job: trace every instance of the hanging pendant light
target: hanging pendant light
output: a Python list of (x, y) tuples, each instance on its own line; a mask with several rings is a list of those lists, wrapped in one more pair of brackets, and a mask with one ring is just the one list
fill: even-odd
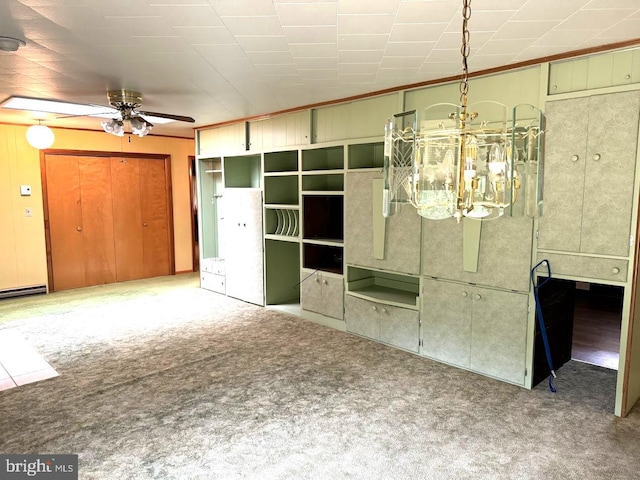
[[(534, 216), (541, 212), (541, 190), (538, 185), (538, 171), (541, 167), (542, 147), (540, 137), (544, 121), (541, 112), (535, 107), (527, 105), (514, 108), (509, 123), (507, 106), (497, 102), (485, 101), (474, 105), (482, 115), (470, 110), (468, 103), (469, 82), (468, 59), (470, 52), (470, 36), (468, 25), (471, 14), (470, 0), (463, 0), (462, 13), (462, 73), (459, 104), (442, 103), (429, 106), (419, 115), (415, 110), (394, 115), (385, 127), (385, 148), (383, 214), (389, 216), (395, 214), (403, 204), (411, 204), (422, 217), (435, 220), (454, 217), (459, 221), (464, 217), (485, 220), (495, 219), (504, 215), (527, 214)], [(524, 195), (518, 193), (522, 186), (521, 178), (528, 174)], [(521, 203), (530, 202), (534, 205), (516, 209), (518, 199)]]
[(33, 147), (40, 150), (50, 148), (55, 139), (53, 131), (47, 126), (41, 124), (41, 120), (38, 120), (38, 124), (30, 126), (27, 130), (26, 137), (29, 144)]

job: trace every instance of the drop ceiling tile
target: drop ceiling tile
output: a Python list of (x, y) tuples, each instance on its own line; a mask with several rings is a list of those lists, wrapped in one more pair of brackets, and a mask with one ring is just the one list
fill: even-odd
[(599, 41), (595, 44), (612, 43), (618, 41), (622, 41), (626, 39), (637, 37), (640, 31), (640, 15), (635, 15), (617, 23), (613, 26), (595, 36), (594, 40)]
[(472, 17), (475, 12), (486, 11), (513, 11), (517, 10), (523, 6), (528, 0), (474, 0), (472, 3)]
[(402, 83), (410, 83), (412, 82), (407, 82), (407, 78), (412, 78), (417, 73), (419, 69), (417, 68), (381, 68), (378, 72), (377, 77), (378, 79), (387, 78), (394, 78), (398, 81), (397, 85), (402, 85)]
[(236, 59), (243, 59), (247, 57), (243, 49), (238, 45), (194, 45), (193, 48), (206, 60), (211, 64), (221, 59), (225, 59), (228, 61), (233, 61)]
[(584, 7), (590, 0), (566, 0), (559, 2), (556, 0), (530, 0), (510, 19), (513, 21), (563, 21), (577, 9)]
[(363, 63), (340, 63), (338, 67), (339, 73), (340, 75), (345, 74), (376, 74), (380, 67), (380, 63), (369, 63), (371, 64)]
[(340, 0), (338, 3), (338, 12), (340, 15), (345, 14), (395, 14), (401, 1), (397, 0), (368, 0), (364, 2), (361, 0)]
[(246, 16), (248, 12), (252, 15), (275, 15), (276, 13), (274, 3), (270, 0), (211, 0), (210, 2), (219, 16)]
[(333, 25), (337, 25), (337, 4), (333, 2), (311, 4), (303, 3), (276, 3), (276, 10), (282, 26), (310, 26), (314, 25), (319, 26), (323, 25), (328, 26)]
[[(513, 16), (514, 11), (510, 10), (505, 11), (502, 10), (498, 11), (473, 11), (472, 15), (469, 21), (469, 29), (472, 34), (476, 32), (494, 32)], [(462, 26), (461, 18), (456, 18), (448, 25), (446, 32), (461, 32)]]
[(293, 63), (293, 57), (289, 51), (269, 51), (259, 52), (253, 51), (246, 53), (247, 57), (252, 61), (254, 65), (276, 65), (289, 64)]
[(487, 42), (479, 49), (474, 49), (474, 53), (478, 55), (487, 55), (500, 54), (502, 53), (516, 55), (520, 53), (527, 48), (533, 43), (533, 39), (512, 39), (510, 40), (490, 40)]
[(450, 76), (457, 75), (461, 72), (461, 66), (460, 62), (430, 62), (424, 64), (419, 70), (419, 74), (437, 74), (437, 75), (429, 77), (429, 79), (446, 77)]
[[(461, 49), (461, 32), (445, 32), (440, 38), (434, 48), (443, 50), (450, 49)], [(475, 31), (470, 33), (470, 42), (472, 50), (479, 48), (486, 43), (489, 39), (493, 37), (494, 32), (483, 32)]]
[(506, 23), (503, 27), (498, 30), (492, 38), (496, 40), (525, 39), (535, 39), (539, 38), (557, 26), (560, 23), (556, 21), (516, 21)]
[(571, 49), (572, 46), (586, 42), (600, 31), (598, 30), (559, 30), (555, 29), (544, 35), (532, 43), (532, 46), (543, 47), (562, 47)]
[(190, 44), (232, 44), (237, 43), (235, 39), (225, 26), (212, 26), (210, 27), (196, 26), (194, 27), (173, 27), (173, 31), (187, 42)]
[(459, 49), (455, 49), (445, 50), (433, 49), (427, 59), (428, 63), (451, 63), (459, 60), (459, 65), (462, 60), (461, 54)]
[(283, 27), (283, 32), (289, 43), (335, 43), (337, 36), (337, 26), (305, 26), (303, 27)]
[(388, 41), (395, 42), (437, 41), (447, 27), (448, 23), (425, 23), (421, 24), (417, 23), (411, 24), (396, 24), (393, 27)]
[(382, 60), (383, 52), (374, 50), (369, 51), (361, 50), (355, 51), (340, 51), (338, 54), (338, 59), (339, 63), (378, 63)]
[(275, 36), (283, 34), (281, 26), (277, 16), (260, 16), (224, 17), (222, 19), (225, 25), (233, 35), (255, 36), (259, 35), (268, 36)]
[(405, 56), (409, 57), (418, 56), (426, 57), (431, 53), (437, 42), (391, 42), (388, 43), (384, 52), (384, 56), (391, 56), (400, 57)]
[(414, 68), (416, 69), (421, 66), (424, 62), (426, 56), (415, 56), (417, 57), (403, 56), (397, 57), (385, 55), (382, 59), (380, 65), (380, 69), (409, 69)]
[(337, 69), (312, 69), (310, 70), (299, 70), (299, 74), (302, 79), (337, 79), (338, 75)]
[(336, 57), (338, 52), (336, 43), (328, 43), (326, 44), (293, 44), (289, 46), (290, 51), (294, 58), (301, 57)]
[(637, 0), (592, 0), (587, 2), (585, 9), (614, 9), (635, 8), (639, 8)]
[(281, 64), (279, 65), (256, 65), (255, 67), (258, 72), (262, 75), (267, 75), (271, 76), (276, 75), (297, 75), (298, 69), (296, 64)]
[(460, 8), (459, 2), (453, 2), (449, 0), (438, 0), (440, 1), (418, 2), (402, 2), (399, 6), (395, 21), (397, 23), (422, 23), (426, 22), (433, 23), (439, 23), (444, 22), (448, 23)]
[(246, 52), (257, 51), (289, 51), (285, 36), (235, 36), (238, 43)]
[(374, 83), (377, 77), (376, 74), (340, 74), (339, 77), (340, 82), (351, 83), (366, 84), (370, 84)]
[(154, 2), (150, 11), (159, 15), (166, 20), (173, 26), (222, 26), (223, 22), (214, 9), (208, 3), (198, 4), (193, 4), (188, 7), (182, 5), (178, 6), (173, 2), (169, 5), (166, 4), (160, 5)]
[(338, 15), (338, 31), (339, 35), (356, 34), (389, 34), (392, 28), (394, 19), (394, 15)]
[(346, 50), (384, 50), (387, 44), (389, 38), (389, 34), (361, 34), (357, 35), (338, 35), (338, 48)]
[(612, 26), (616, 23), (623, 20), (636, 11), (632, 9), (620, 9), (618, 10), (581, 10), (576, 12), (571, 16), (560, 24), (557, 28), (565, 30), (581, 30), (579, 29), (591, 30), (595, 27), (604, 30)]
[(503, 54), (501, 55), (478, 55), (470, 57), (468, 63), (470, 73), (471, 72), (475, 72), (486, 69), (491, 68), (504, 66), (515, 62), (515, 55), (507, 54)]
[(294, 62), (295, 62), (299, 69), (333, 69), (337, 68), (338, 63), (337, 56), (333, 56), (329, 57), (300, 57), (294, 58)]

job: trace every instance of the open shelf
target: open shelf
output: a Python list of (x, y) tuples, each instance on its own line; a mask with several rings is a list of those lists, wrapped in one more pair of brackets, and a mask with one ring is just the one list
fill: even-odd
[(347, 272), (347, 294), (369, 300), (405, 308), (415, 309), (419, 309), (419, 278), (406, 275), (385, 272), (349, 266)]
[(286, 176), (264, 176), (264, 195), (265, 203), (270, 204), (274, 204), (299, 205), (299, 195), (298, 174)]
[(377, 142), (375, 143), (357, 144), (349, 145), (348, 150), (348, 168), (351, 169), (378, 168), (383, 168), (384, 164), (384, 142)]
[(343, 146), (336, 146), (334, 147), (321, 148), (305, 150), (302, 151), (302, 171), (319, 170), (323, 170), (344, 169), (344, 150)]
[(225, 188), (260, 188), (261, 184), (260, 178), (261, 176), (261, 157), (258, 153), (254, 155), (248, 155), (224, 157), (224, 182)]
[(281, 241), (268, 238), (265, 242), (265, 274), (266, 278), (265, 289), (265, 299), (267, 305), (287, 303), (299, 303), (300, 299), (300, 249), (299, 244)]
[(344, 222), (343, 218), (344, 204), (344, 197), (332, 195), (305, 195), (303, 198), (303, 239), (325, 239), (342, 242), (344, 238)]
[(325, 271), (339, 274), (343, 274), (343, 248), (337, 246), (316, 244), (303, 242), (303, 267), (308, 269)]
[(333, 191), (340, 192), (344, 191), (344, 173), (333, 173), (331, 174), (321, 174), (303, 175), (302, 180), (302, 192), (315, 191)]
[(297, 239), (299, 237), (300, 225), (299, 210), (290, 208), (274, 208), (270, 207), (265, 209), (265, 234), (278, 236), (279, 237), (292, 237)]
[(298, 172), (298, 151), (283, 151), (281, 152), (270, 152), (264, 154), (264, 170), (265, 174), (279, 172)]

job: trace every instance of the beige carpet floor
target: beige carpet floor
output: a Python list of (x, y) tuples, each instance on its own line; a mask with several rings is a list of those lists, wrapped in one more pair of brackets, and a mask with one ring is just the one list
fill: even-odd
[(625, 420), (612, 415), (615, 372), (572, 361), (559, 371), (556, 394), (549, 393), (544, 384), (530, 391), (460, 370), (275, 311), (257, 307), (199, 289), (197, 275), (179, 275), (0, 302), (0, 329), (21, 335), (59, 373), (58, 377), (0, 392), (0, 453), (78, 453), (80, 480), (141, 479), (403, 479), (636, 479), (640, 470), (640, 415), (636, 410)]

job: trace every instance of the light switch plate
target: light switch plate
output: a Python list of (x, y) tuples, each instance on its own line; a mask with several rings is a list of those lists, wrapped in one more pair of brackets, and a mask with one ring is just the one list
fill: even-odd
[(30, 196), (31, 194), (31, 186), (29, 185), (21, 185), (20, 188), (20, 192), (22, 196)]

